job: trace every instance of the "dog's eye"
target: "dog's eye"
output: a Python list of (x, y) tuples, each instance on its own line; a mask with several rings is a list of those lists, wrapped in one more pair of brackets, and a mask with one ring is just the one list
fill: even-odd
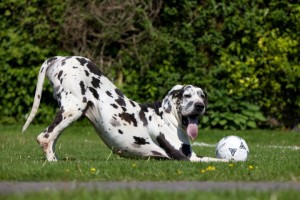
[(191, 95), (189, 94), (185, 94), (184, 97), (187, 98), (191, 98)]
[(205, 95), (203, 94), (202, 93), (201, 98), (205, 98)]

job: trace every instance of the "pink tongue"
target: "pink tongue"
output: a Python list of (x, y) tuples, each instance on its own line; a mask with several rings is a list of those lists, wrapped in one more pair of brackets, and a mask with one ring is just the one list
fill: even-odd
[(188, 119), (189, 123), (187, 127), (187, 133), (193, 141), (198, 135), (198, 118), (193, 119), (189, 118)]

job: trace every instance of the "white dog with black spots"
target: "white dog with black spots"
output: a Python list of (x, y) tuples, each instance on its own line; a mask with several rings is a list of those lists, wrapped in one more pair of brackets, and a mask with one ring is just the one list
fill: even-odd
[(174, 86), (162, 100), (149, 104), (141, 104), (129, 99), (87, 58), (76, 56), (68, 57), (56, 56), (45, 61), (41, 67), (39, 72), (37, 86), (32, 109), (22, 131), (26, 130), (36, 114), (40, 103), (45, 75), (48, 78), (54, 90), (54, 96), (57, 100), (59, 105), (59, 110), (52, 124), (45, 129), (36, 139), (45, 153), (48, 161), (58, 161), (55, 152), (55, 144), (58, 137), (70, 124), (84, 115), (90, 120), (98, 134), (107, 146), (115, 153), (123, 157), (134, 158), (160, 158), (191, 161), (195, 162), (226, 161), (221, 159), (206, 157), (198, 157), (193, 151), (189, 139), (195, 139), (198, 135), (198, 118), (206, 112), (207, 98), (201, 88), (190, 85), (183, 86), (179, 85)]

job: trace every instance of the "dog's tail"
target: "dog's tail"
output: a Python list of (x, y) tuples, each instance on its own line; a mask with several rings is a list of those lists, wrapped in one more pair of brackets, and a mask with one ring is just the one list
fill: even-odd
[(40, 104), (40, 102), (42, 95), (43, 84), (45, 79), (46, 72), (48, 67), (52, 65), (52, 61), (51, 58), (47, 60), (46, 60), (41, 67), (39, 72), (37, 84), (35, 93), (34, 100), (31, 111), (22, 129), (22, 133), (24, 133), (34, 118), (36, 114)]

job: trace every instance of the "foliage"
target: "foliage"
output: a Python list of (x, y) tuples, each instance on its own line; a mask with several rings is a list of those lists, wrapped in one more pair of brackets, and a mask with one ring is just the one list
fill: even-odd
[(236, 130), (255, 129), (262, 126), (262, 123), (266, 121), (265, 117), (263, 115), (260, 111), (260, 107), (254, 104), (248, 102), (244, 100), (240, 97), (233, 95), (229, 95), (224, 91), (220, 90), (216, 90), (212, 93), (210, 93), (211, 99), (214, 103), (209, 107), (209, 112), (212, 111), (211, 116), (204, 116), (202, 121), (203, 123), (202, 128), (216, 128), (228, 130)]
[[(254, 10), (251, 8), (244, 10), (245, 6), (240, 6), (238, 10), (245, 15), (236, 16), (229, 21), (225, 21), (232, 34), (232, 39), (228, 46), (221, 51), (220, 66), (227, 79), (224, 83), (229, 90), (229, 95), (233, 94), (242, 99), (247, 99), (255, 103), (264, 111), (265, 115), (276, 119), (284, 123), (287, 127), (291, 127), (299, 121), (300, 111), (300, 96), (298, 95), (300, 91), (300, 70), (299, 55), (300, 51), (299, 46), (300, 37), (298, 33), (300, 28), (299, 21), (295, 17), (300, 17), (300, 5), (295, 6), (287, 2), (274, 2), (269, 4), (269, 7)], [(244, 32), (242, 34), (238, 32), (234, 34), (234, 30), (240, 30)], [(235, 24), (237, 27), (230, 27), (229, 25)], [(288, 13), (283, 12), (288, 10)]]
[[(58, 27), (61, 22), (61, 14), (64, 9), (64, 5), (61, 0), (57, 0), (50, 2), (42, 1), (8, 0), (0, 1), (0, 12), (5, 14), (0, 16), (0, 58), (0, 72), (1, 76), (0, 81), (0, 94), (1, 98), (0, 111), (1, 118), (0, 123), (12, 123), (16, 121), (24, 121), (24, 114), (29, 111), (32, 103), (38, 69), (45, 58), (62, 53), (57, 50), (60, 41), (57, 38), (59, 30)], [(54, 110), (54, 105), (47, 96), (42, 101), (43, 103), (40, 115), (40, 119), (46, 120), (52, 117)], [(49, 85), (46, 85), (46, 91), (50, 91)]]
[[(3, 98), (0, 107), (0, 113), (3, 117), (0, 121), (17, 121), (24, 120), (24, 114), (28, 112), (34, 92), (32, 84), (36, 82), (35, 74), (45, 58), (59, 54), (77, 54), (90, 57), (128, 97), (141, 102), (159, 100), (174, 84), (192, 84), (202, 87), (209, 95), (209, 110), (214, 114), (203, 119), (203, 128), (240, 129), (283, 126), (291, 129), (299, 124), (300, 117), (300, 69), (299, 58), (300, 4), (293, 1), (264, 1), (260, 0), (222, 1), (211, 0), (205, 1), (179, 1), (175, 0), (165, 1), (147, 1), (139, 0), (121, 2), (117, 0), (107, 1), (92, 1), (82, 2), (70, 0), (43, 1), (5, 0), (0, 3), (0, 11), (5, 14), (0, 16), (1, 35), (0, 54), (3, 59), (0, 61), (1, 67), (0, 93)], [(48, 85), (43, 93), (46, 104), (41, 106), (36, 122), (54, 116), (54, 105), (51, 92)], [(18, 76), (27, 78), (18, 80)]]

